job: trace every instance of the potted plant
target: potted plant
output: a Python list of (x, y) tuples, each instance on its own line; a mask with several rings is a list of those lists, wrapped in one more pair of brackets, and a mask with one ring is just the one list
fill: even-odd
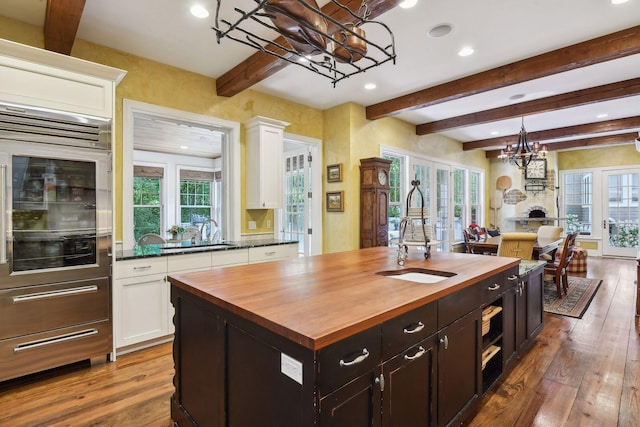
[(180, 235), (185, 232), (185, 230), (182, 226), (178, 225), (173, 225), (166, 231), (172, 235), (172, 240), (178, 240), (178, 235)]

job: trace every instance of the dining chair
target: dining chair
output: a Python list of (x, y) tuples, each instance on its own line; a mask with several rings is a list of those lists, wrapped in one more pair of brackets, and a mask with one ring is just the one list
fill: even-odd
[(561, 234), (564, 230), (563, 227), (546, 225), (543, 225), (538, 228), (537, 233), (539, 239), (549, 239), (558, 240)]
[(190, 240), (195, 237), (195, 240), (201, 240), (200, 230), (196, 227), (190, 226), (191, 227), (186, 227), (184, 233), (182, 233), (182, 239), (186, 241), (186, 240)]
[(554, 280), (556, 285), (558, 298), (562, 298), (562, 289), (566, 295), (567, 294), (568, 288), (568, 281), (567, 268), (573, 257), (576, 238), (579, 231), (575, 231), (566, 235), (560, 259), (552, 263), (548, 262), (544, 267), (544, 274), (554, 275)]
[(166, 242), (166, 240), (161, 236), (157, 234), (153, 233), (149, 233), (142, 235), (138, 240), (137, 244), (140, 245), (161, 244), (167, 243)]
[(469, 232), (466, 228), (462, 230), (463, 232), (464, 240), (466, 251), (466, 253), (474, 253), (474, 252), (469, 243), (470, 243), (470, 234)]
[(502, 233), (500, 242), (498, 248), (498, 256), (512, 257), (529, 260), (532, 259), (534, 245), (537, 239), (537, 233), (519, 232), (512, 232), (510, 233)]

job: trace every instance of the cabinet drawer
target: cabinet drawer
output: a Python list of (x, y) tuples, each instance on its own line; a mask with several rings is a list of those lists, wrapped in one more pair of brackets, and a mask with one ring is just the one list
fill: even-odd
[(167, 256), (167, 269), (169, 273), (188, 270), (199, 270), (211, 268), (211, 255), (207, 252), (199, 253), (180, 255)]
[(112, 343), (111, 322), (107, 321), (85, 324), (7, 340), (0, 340), (0, 381), (87, 359), (106, 355), (112, 351)]
[(264, 262), (292, 257), (295, 250), (295, 245), (276, 245), (272, 246), (257, 247), (249, 248), (249, 263), (253, 263)]
[(476, 285), (482, 287), (482, 304), (489, 303), (500, 297), (504, 290), (504, 273), (499, 273), (487, 279), (483, 280)]
[(395, 318), (386, 322), (382, 326), (382, 359), (386, 360), (405, 350), (415, 344), (434, 333), (437, 329), (437, 303), (433, 302)]
[(438, 330), (461, 318), (468, 313), (479, 307), (483, 304), (483, 298), (485, 294), (484, 281), (470, 286), (459, 291), (442, 298), (438, 300)]
[(321, 349), (318, 353), (318, 362), (317, 367), (319, 387), (321, 394), (325, 395), (342, 385), (370, 370), (381, 362), (381, 331), (379, 327), (374, 327)]
[(248, 249), (237, 249), (235, 250), (227, 250), (213, 251), (211, 254), (211, 263), (212, 267), (218, 267), (236, 265), (244, 265), (248, 264)]
[(146, 258), (134, 260), (119, 261), (115, 263), (114, 275), (118, 278), (131, 277), (153, 274), (167, 274), (167, 257), (154, 257), (152, 258)]
[(109, 319), (110, 311), (110, 301), (109, 282), (108, 278), (70, 282), (58, 284), (24, 287), (0, 291), (0, 340), (84, 323)]

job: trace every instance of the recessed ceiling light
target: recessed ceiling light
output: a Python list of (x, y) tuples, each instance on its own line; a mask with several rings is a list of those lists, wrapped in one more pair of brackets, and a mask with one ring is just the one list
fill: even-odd
[(615, 5), (620, 4), (626, 3), (629, 0), (611, 0), (611, 3)]
[(501, 133), (498, 131), (494, 131), (490, 132), (490, 134), (496, 136), (494, 135), (498, 135)]
[(368, 90), (372, 90), (376, 88), (378, 86), (374, 83), (366, 83), (364, 86), (365, 89)]
[(193, 5), (190, 10), (191, 14), (195, 16), (195, 17), (202, 18), (202, 19), (206, 18), (210, 15), (209, 14), (208, 10), (201, 5)]
[(452, 30), (452, 26), (449, 24), (440, 24), (433, 27), (428, 31), (428, 35), (431, 37), (436, 38), (445, 36), (449, 34)]
[(179, 147), (184, 150), (188, 150), (189, 148), (188, 146), (182, 145)]
[(458, 55), (463, 57), (471, 55), (474, 53), (474, 49), (470, 47), (466, 46), (468, 47), (463, 47), (458, 53)]
[(417, 3), (417, 0), (403, 0), (405, 1), (401, 1), (398, 5), (402, 8), (410, 8), (414, 7)]
[(608, 117), (608, 113), (602, 113), (600, 114), (599, 114), (595, 117), (598, 118), (604, 118)]

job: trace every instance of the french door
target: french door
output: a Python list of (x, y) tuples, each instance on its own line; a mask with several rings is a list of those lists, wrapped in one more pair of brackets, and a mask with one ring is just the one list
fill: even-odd
[(630, 257), (635, 257), (638, 249), (639, 209), (638, 192), (640, 169), (617, 170), (603, 171), (603, 188), (605, 192), (603, 196), (603, 219), (602, 223), (603, 231), (603, 255)]
[[(413, 159), (411, 171), (413, 172), (410, 180), (416, 179), (420, 181), (420, 189), (423, 193), (429, 217), (429, 222), (433, 228), (433, 236), (434, 240), (438, 241), (437, 249), (440, 251), (448, 251), (450, 246), (451, 237), (450, 216), (450, 202), (451, 204), (450, 184), (451, 168), (447, 165), (420, 159)], [(416, 194), (414, 191), (414, 198), (410, 203), (411, 206), (419, 206), (419, 202), (416, 198)]]

